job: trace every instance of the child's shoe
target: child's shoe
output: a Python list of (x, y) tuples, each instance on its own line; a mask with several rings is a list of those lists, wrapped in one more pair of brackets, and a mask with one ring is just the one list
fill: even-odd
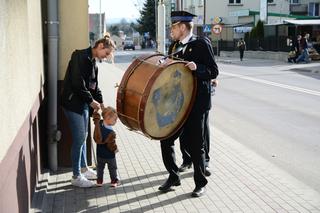
[(96, 186), (101, 187), (103, 184), (103, 179), (97, 179)]
[(116, 187), (120, 185), (120, 181), (117, 179), (113, 180), (111, 182), (111, 187)]

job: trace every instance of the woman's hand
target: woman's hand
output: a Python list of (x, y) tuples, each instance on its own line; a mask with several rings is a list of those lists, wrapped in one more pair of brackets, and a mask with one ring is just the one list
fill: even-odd
[(94, 100), (90, 103), (90, 105), (93, 109), (98, 111), (100, 108), (100, 103)]

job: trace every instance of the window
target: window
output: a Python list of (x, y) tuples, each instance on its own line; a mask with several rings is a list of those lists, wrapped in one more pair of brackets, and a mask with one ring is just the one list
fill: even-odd
[(290, 2), (289, 0), (290, 4), (299, 4), (300, 2), (300, 0), (290, 0)]
[(229, 4), (241, 4), (241, 0), (229, 0)]
[(267, 0), (267, 3), (271, 4), (269, 3), (274, 3), (274, 0)]
[(308, 15), (311, 16), (319, 16), (320, 10), (319, 12), (320, 4), (320, 3), (309, 3), (308, 11)]

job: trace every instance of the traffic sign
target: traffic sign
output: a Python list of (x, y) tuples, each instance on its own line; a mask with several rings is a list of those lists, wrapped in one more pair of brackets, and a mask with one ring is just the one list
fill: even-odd
[(218, 24), (222, 22), (222, 18), (217, 16), (216, 17), (215, 16), (213, 20), (215, 24)]
[(212, 33), (217, 34), (215, 35), (219, 35), (220, 34), (222, 30), (222, 26), (219, 24), (217, 24), (213, 26), (212, 29)]
[(212, 26), (208, 24), (205, 24), (203, 27), (203, 32), (207, 33), (205, 32), (211, 32)]

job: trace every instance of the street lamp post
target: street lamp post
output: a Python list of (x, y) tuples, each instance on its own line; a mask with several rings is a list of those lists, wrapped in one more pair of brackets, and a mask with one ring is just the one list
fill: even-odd
[(99, 0), (99, 38), (102, 38), (102, 21), (101, 6), (101, 0)]
[(158, 43), (157, 47), (157, 51), (161, 53), (165, 54), (165, 9), (164, 0), (159, 0), (158, 5), (158, 16), (157, 20), (158, 25), (157, 36), (157, 43)]

